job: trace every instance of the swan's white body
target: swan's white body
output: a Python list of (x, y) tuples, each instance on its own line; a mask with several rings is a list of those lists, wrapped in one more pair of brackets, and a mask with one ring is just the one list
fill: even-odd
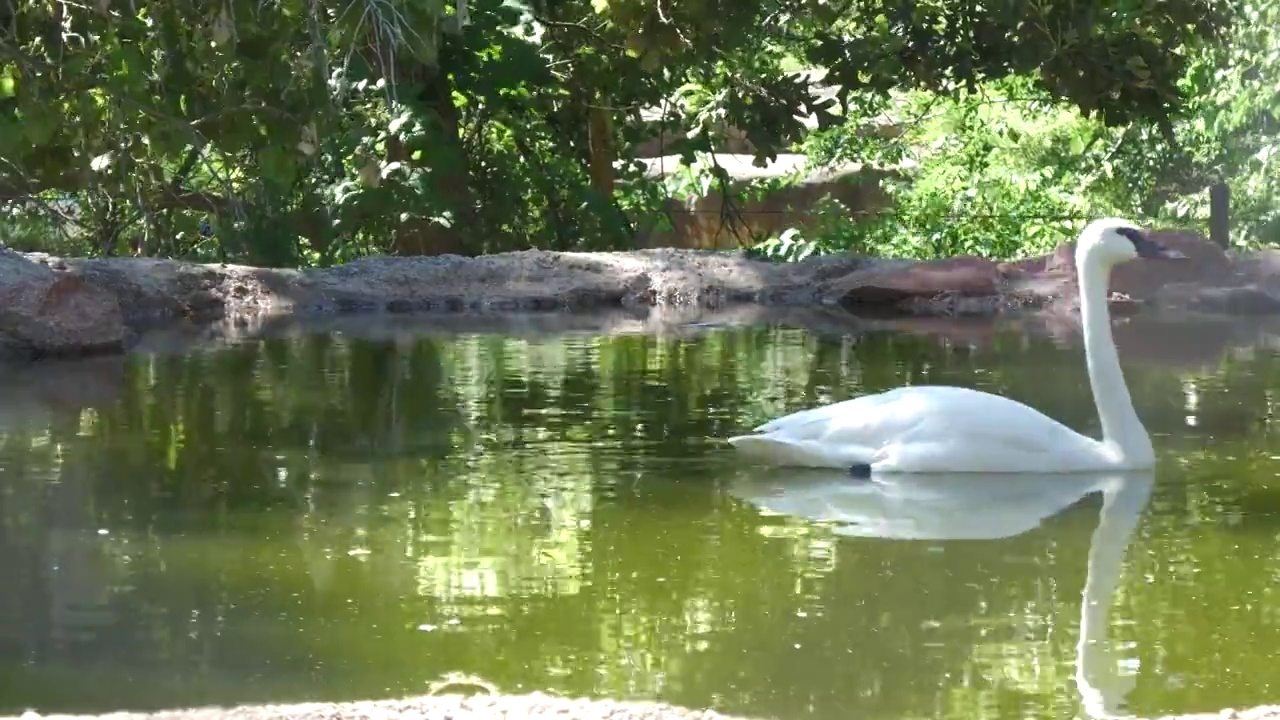
[(1123, 460), (1115, 449), (1082, 435), (1046, 415), (1006, 397), (967, 388), (944, 386), (909, 386), (791, 414), (756, 427), (755, 434), (729, 439), (738, 449), (779, 465), (822, 468), (844, 468), (865, 464), (880, 472), (1085, 472), (1115, 468)]
[(1084, 230), (1077, 245), (1076, 262), (1080, 286), (1080, 306), (1090, 381), (1103, 429), (1101, 441), (1080, 434), (1035, 409), (1005, 397), (971, 389), (943, 386), (910, 386), (794, 413), (756, 427), (752, 434), (728, 438), (728, 442), (745, 455), (773, 465), (822, 468), (868, 467), (871, 472), (1032, 472), (1068, 473), (1151, 468), (1155, 461), (1151, 441), (1132, 406), (1111, 334), (1106, 292), (1113, 265), (1138, 257), (1181, 257), (1141, 237), (1139, 231), (1124, 220), (1096, 220)]

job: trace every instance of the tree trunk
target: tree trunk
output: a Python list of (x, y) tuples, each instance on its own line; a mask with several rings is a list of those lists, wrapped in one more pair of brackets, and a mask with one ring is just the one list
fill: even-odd
[(614, 190), (614, 157), (612, 139), (612, 121), (609, 110), (601, 106), (606, 104), (602, 98), (588, 108), (588, 140), (590, 151), (590, 164), (589, 169), (592, 188), (606, 199), (611, 198)]
[[(433, 149), (438, 163), (433, 169), (436, 190), (452, 214), (453, 222), (447, 227), (431, 220), (415, 218), (402, 223), (395, 233), (392, 250), (398, 255), (479, 254), (483, 247), (468, 247), (464, 239), (467, 232), (477, 227), (475, 195), (471, 183), (468, 158), (461, 142), (459, 113), (453, 101), (451, 84), (446, 74), (439, 68), (420, 68), (427, 77), (420, 97), (438, 120), (439, 144)], [(403, 145), (394, 140), (388, 144), (388, 161), (411, 162)]]

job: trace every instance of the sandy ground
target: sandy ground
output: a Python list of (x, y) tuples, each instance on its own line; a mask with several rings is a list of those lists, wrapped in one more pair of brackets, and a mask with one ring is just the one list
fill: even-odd
[(316, 703), (281, 705), (246, 705), (227, 708), (209, 707), (167, 710), (153, 713), (116, 713), (101, 715), (39, 715), (29, 711), (20, 720), (64, 720), (94, 718), (105, 720), (263, 720), (269, 718), (289, 718), (293, 720), (396, 720), (412, 718), (416, 720), (476, 720), (492, 718), (554, 718), (561, 720), (745, 720), (707, 710), (694, 710), (665, 704), (597, 700), (569, 699), (536, 693), (527, 695), (429, 695), (393, 700), (340, 703)]
[[(541, 694), (524, 695), (468, 696), (456, 695), (420, 696), (396, 700), (341, 703), (316, 703), (281, 705), (246, 705), (227, 708), (209, 707), (166, 710), (152, 713), (115, 713), (100, 715), (40, 715), (30, 712), (20, 716), (21, 720), (210, 720), (266, 720), (270, 718), (287, 718), (295, 720), (477, 720), (495, 718), (554, 718), (561, 720), (748, 720), (707, 710), (696, 710), (658, 703), (623, 702), (608, 700), (567, 699)], [(1280, 720), (1280, 705), (1268, 705), (1245, 709), (1162, 717), (1160, 720)], [(2, 720), (20, 720), (13, 716)]]

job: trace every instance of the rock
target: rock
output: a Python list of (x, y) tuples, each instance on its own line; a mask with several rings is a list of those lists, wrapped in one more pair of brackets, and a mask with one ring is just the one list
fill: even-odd
[(1002, 282), (997, 264), (990, 260), (974, 257), (960, 257), (914, 264), (874, 267), (852, 273), (823, 284), (819, 292), (820, 297), (828, 302), (837, 302), (855, 311), (896, 310), (916, 308), (954, 298), (998, 299)]
[[(962, 257), (890, 267), (880, 266), (825, 283), (820, 294), (829, 302), (838, 302), (855, 312), (880, 311), (922, 315), (986, 315), (1018, 309), (1054, 306), (1073, 312), (1078, 306), (1078, 286), (1074, 262), (1075, 242), (1061, 244), (1050, 253), (1017, 261), (998, 263), (978, 257)], [(1238, 284), (1240, 276), (1224, 252), (1201, 235), (1182, 231), (1152, 231), (1152, 238), (1183, 253), (1189, 259), (1174, 261), (1133, 261), (1114, 268), (1110, 284), (1112, 312), (1117, 315), (1134, 314), (1143, 304), (1158, 299), (1165, 287), (1224, 288)], [(1224, 312), (1261, 312), (1273, 305), (1257, 291), (1240, 290), (1232, 292), (1205, 292), (1198, 305)]]
[(17, 356), (53, 356), (86, 354), (121, 349), (125, 343), (127, 331), (116, 295), (106, 288), (86, 282), (81, 278), (56, 272), (12, 251), (0, 250), (0, 355)]
[[(989, 316), (1036, 309), (1051, 310), (1069, 317), (1078, 303), (1072, 245), (1066, 244), (1043, 256), (1003, 264), (972, 256), (919, 263), (836, 254), (787, 264), (754, 260), (739, 252), (663, 249), (597, 253), (568, 253), (533, 250), (468, 258), (455, 255), (424, 257), (367, 257), (339, 267), (301, 271), (135, 258), (65, 259), (39, 254), (0, 253), (0, 348), (26, 355), (80, 353), (121, 347), (128, 332), (142, 330), (171, 319), (216, 320), (258, 326), (263, 318), (320, 313), (372, 312), (398, 314), (432, 311), (495, 313), (618, 310), (645, 314), (653, 307), (721, 308), (741, 303), (794, 308), (840, 306), (860, 316)], [(1257, 261), (1251, 277), (1205, 239), (1195, 234), (1160, 232), (1155, 236), (1193, 258), (1189, 261), (1132, 263), (1117, 269), (1112, 285), (1114, 313), (1133, 314), (1150, 301), (1210, 313), (1249, 314), (1280, 312), (1280, 282), (1268, 283)]]
[(1224, 250), (1198, 233), (1179, 230), (1158, 230), (1150, 233), (1149, 237), (1165, 246), (1182, 252), (1188, 259), (1175, 261), (1136, 261), (1122, 264), (1115, 269), (1112, 276), (1111, 289), (1141, 300), (1153, 299), (1164, 285), (1191, 283), (1203, 286), (1221, 286), (1237, 282), (1238, 276)]
[[(719, 187), (712, 187), (700, 196), (683, 200), (672, 196), (664, 202), (664, 212), (640, 222), (637, 241), (640, 247), (651, 248), (663, 247), (721, 249), (737, 248), (745, 238), (777, 236), (791, 227), (804, 231), (821, 224), (828, 211), (814, 209), (826, 197), (838, 200), (847, 211), (869, 219), (888, 206), (890, 201), (882, 184), (888, 178), (900, 177), (910, 167), (878, 167), (860, 163), (843, 163), (829, 168), (810, 169), (805, 155), (780, 153), (763, 167), (757, 167), (751, 154), (726, 154), (717, 154), (717, 161), (726, 173), (732, 186), (743, 190), (751, 181), (773, 180), (784, 181), (781, 186), (758, 192), (739, 193), (728, 199)], [(649, 177), (665, 177), (683, 170), (679, 154), (640, 160)]]
[(750, 260), (740, 253), (665, 249), (606, 253), (561, 253), (542, 251), (522, 251), (472, 258), (445, 256), (414, 258), (374, 257), (361, 259), (339, 269), (307, 271), (287, 291), (291, 302), (318, 309), (364, 308), (379, 309), (394, 301), (397, 312), (441, 309), (502, 311), (586, 309), (623, 306), (686, 305), (711, 307), (740, 302), (758, 302), (804, 294), (817, 274), (850, 272), (873, 263), (869, 259), (850, 256), (819, 258), (796, 264), (779, 264)]
[(109, 290), (118, 300), (128, 322), (137, 323), (181, 317), (218, 317), (271, 310), (277, 292), (286, 294), (288, 285), (301, 275), (298, 271), (261, 269), (237, 265), (213, 264), (206, 265), (154, 258), (115, 258), (93, 259), (52, 257), (42, 253), (30, 253), (28, 257), (52, 269), (83, 280), (91, 285)]
[[(1166, 297), (1164, 304), (1201, 312), (1232, 315), (1266, 315), (1280, 313), (1280, 298), (1255, 284), (1230, 287), (1178, 287), (1175, 297)], [(1174, 290), (1173, 285), (1165, 290)]]
[[(1155, 298), (1166, 285), (1184, 285), (1188, 284), (1218, 286), (1234, 282), (1237, 275), (1224, 251), (1199, 234), (1176, 230), (1159, 230), (1148, 233), (1152, 239), (1187, 256), (1186, 260), (1171, 261), (1153, 260), (1137, 260), (1121, 264), (1113, 270), (1109, 286), (1111, 292), (1141, 303)], [(1060, 245), (1047, 255), (1001, 264), (1001, 271), (1009, 292), (1026, 292), (1043, 297), (1050, 296), (1076, 304), (1078, 289), (1074, 260), (1075, 242), (1067, 242)]]
[(1280, 250), (1267, 248), (1251, 253), (1245, 253), (1233, 259), (1233, 267), (1245, 283), (1259, 286), (1269, 292), (1280, 292)]

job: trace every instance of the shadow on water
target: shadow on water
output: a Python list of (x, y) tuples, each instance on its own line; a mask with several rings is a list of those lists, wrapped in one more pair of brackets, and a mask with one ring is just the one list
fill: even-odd
[(1069, 331), (969, 324), (803, 329), (697, 317), (659, 328), (614, 323), (619, 334), (522, 332), (466, 333), (460, 326), (424, 333), (421, 318), (284, 327), (247, 338), (158, 340), (125, 358), (28, 366), (0, 378), (0, 712), (141, 709), (205, 703), (361, 699), (419, 693), (448, 672), (472, 673), (511, 693), (540, 689), (571, 695), (647, 698), (776, 718), (1059, 716), (1127, 709), (1143, 716), (1275, 702), (1271, 669), (1280, 631), (1274, 595), (1280, 555), (1272, 508), (1280, 465), (1271, 429), (1280, 365), (1260, 326), (1125, 323), (1116, 328), (1133, 396), (1161, 454), (1157, 479), (983, 484), (976, 479), (889, 486), (795, 480), (782, 487), (740, 465), (719, 439), (791, 410), (909, 383), (950, 383), (1008, 394), (1090, 434), (1098, 432), (1080, 351)]
[[(550, 336), (635, 334), (688, 337), (725, 328), (780, 325), (823, 335), (839, 335), (887, 332), (932, 337), (943, 342), (983, 345), (1010, 333), (1050, 339), (1070, 346), (1080, 342), (1079, 325), (1071, 316), (1048, 313), (999, 317), (916, 317), (880, 319), (857, 317), (837, 308), (734, 305), (723, 308), (665, 307), (608, 310), (585, 313), (516, 312), (509, 313), (359, 314), (303, 314), (204, 324), (177, 323), (143, 332), (137, 345), (137, 352), (169, 354), (218, 349), (239, 343), (322, 334), (338, 334), (349, 338), (380, 341), (481, 334), (531, 339)], [(1223, 353), (1234, 347), (1274, 346), (1280, 339), (1280, 320), (1254, 317), (1144, 314), (1114, 319), (1113, 324), (1120, 353), (1131, 360), (1178, 365), (1212, 363)]]

